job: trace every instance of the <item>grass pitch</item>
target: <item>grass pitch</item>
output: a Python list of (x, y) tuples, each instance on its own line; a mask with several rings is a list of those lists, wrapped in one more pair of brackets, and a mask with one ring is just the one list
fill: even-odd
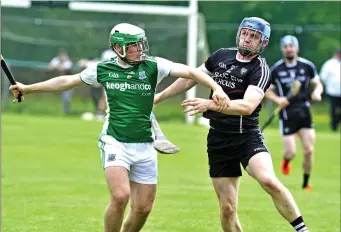
[[(2, 116), (2, 160), (1, 164), (2, 178), (2, 232), (103, 232), (103, 213), (109, 198), (109, 194), (101, 167), (99, 150), (97, 146), (97, 139), (102, 126), (101, 123), (92, 121), (88, 122), (82, 121), (78, 118), (20, 115), (7, 113)], [(206, 139), (207, 129), (199, 126), (185, 126), (183, 122), (174, 121), (160, 123), (168, 138), (181, 147), (180, 153), (172, 156), (159, 155), (159, 183), (156, 201), (149, 219), (143, 230), (145, 232), (210, 232), (221, 231), (217, 199), (209, 178), (206, 151)], [(278, 169), (282, 155), (282, 145), (278, 130), (268, 129), (265, 134), (267, 145), (272, 154), (275, 170), (280, 180), (289, 188), (296, 200), (311, 232), (340, 232), (340, 135), (327, 132), (317, 132), (317, 138), (314, 169), (311, 178), (312, 192), (301, 191), (302, 173), (301, 165), (302, 155), (300, 148), (296, 159), (292, 162), (293, 169), (290, 176), (283, 176)], [(260, 188), (256, 182), (244, 172), (241, 182), (238, 213), (245, 232), (278, 231), (294, 231), (287, 222), (282, 219), (275, 209), (269, 196)]]

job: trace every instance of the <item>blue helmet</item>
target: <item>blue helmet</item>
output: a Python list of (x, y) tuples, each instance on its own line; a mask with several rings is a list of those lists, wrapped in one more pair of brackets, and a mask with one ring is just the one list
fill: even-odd
[[(262, 53), (265, 49), (268, 45), (263, 42), (270, 39), (270, 35), (271, 31), (270, 24), (266, 21), (260, 18), (256, 17), (249, 17), (243, 19), (238, 29), (236, 40), (238, 51), (244, 56), (245, 56)], [(261, 40), (260, 42), (261, 46), (259, 50), (260, 51), (257, 51), (244, 47), (239, 46), (240, 34), (241, 30), (245, 28), (256, 31), (261, 33)]]
[(285, 35), (287, 36), (282, 37), (280, 41), (280, 46), (283, 47), (288, 44), (292, 44), (294, 46), (298, 49), (299, 49), (299, 44), (298, 40), (295, 36), (289, 35)]

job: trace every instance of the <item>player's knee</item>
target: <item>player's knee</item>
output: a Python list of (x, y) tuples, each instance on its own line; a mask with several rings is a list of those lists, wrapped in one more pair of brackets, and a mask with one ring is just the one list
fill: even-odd
[(127, 205), (130, 196), (129, 191), (117, 191), (117, 192), (112, 194), (111, 199), (111, 205), (114, 207), (125, 207)]
[(293, 158), (296, 154), (296, 150), (294, 149), (285, 149), (285, 157), (289, 158)]
[(313, 146), (304, 146), (303, 149), (304, 156), (308, 156), (308, 157), (312, 156), (313, 152), (314, 151)]
[(235, 203), (231, 201), (226, 201), (228, 202), (221, 203), (221, 213), (224, 218), (229, 219), (233, 218), (235, 217), (237, 212), (236, 205)]
[(135, 213), (147, 215), (150, 215), (148, 214), (152, 211), (153, 203), (154, 202), (145, 202), (143, 203), (135, 204), (131, 205), (131, 211)]
[(281, 185), (276, 177), (272, 176), (263, 175), (259, 180), (258, 180), (263, 188), (268, 192), (271, 193), (281, 192)]

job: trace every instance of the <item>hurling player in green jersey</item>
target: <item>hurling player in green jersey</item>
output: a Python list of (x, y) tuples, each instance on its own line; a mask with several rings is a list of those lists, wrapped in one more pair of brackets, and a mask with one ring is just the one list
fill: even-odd
[[(154, 96), (157, 83), (163, 78), (167, 76), (192, 79), (213, 90), (213, 99), (223, 111), (229, 104), (229, 99), (220, 86), (209, 76), (198, 69), (157, 57), (148, 56), (148, 42), (144, 30), (131, 24), (123, 23), (117, 25), (111, 30), (109, 39), (113, 50), (117, 55), (117, 57), (101, 61), (87, 68), (80, 73), (72, 75), (56, 77), (46, 81), (29, 85), (18, 83), (10, 88), (16, 98), (20, 93), (24, 95), (39, 92), (55, 92), (64, 91), (76, 87), (99, 83), (103, 86), (106, 96), (107, 114), (99, 140), (102, 162), (110, 194), (110, 200), (105, 212), (104, 221), (104, 232), (132, 232), (141, 230), (152, 208), (156, 193), (157, 175), (157, 153), (153, 146), (153, 142), (150, 117), (153, 106)], [(129, 199), (131, 208), (123, 223), (124, 212)]]

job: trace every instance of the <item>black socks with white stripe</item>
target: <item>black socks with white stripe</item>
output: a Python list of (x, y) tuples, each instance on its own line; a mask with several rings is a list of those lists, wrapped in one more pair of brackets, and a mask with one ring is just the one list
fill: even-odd
[(309, 232), (308, 228), (306, 227), (304, 222), (302, 216), (299, 216), (299, 217), (294, 220), (294, 221), (290, 223), (294, 228), (297, 232)]

